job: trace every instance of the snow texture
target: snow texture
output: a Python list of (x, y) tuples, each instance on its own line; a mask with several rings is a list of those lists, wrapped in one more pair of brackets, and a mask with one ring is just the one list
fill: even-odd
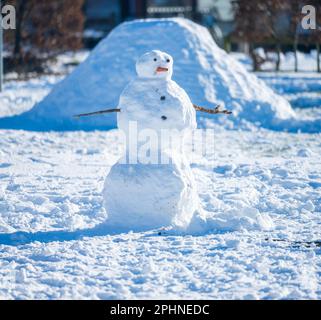
[[(321, 232), (321, 205), (320, 134), (294, 134), (269, 131), (245, 132), (217, 129), (214, 153), (202, 162), (192, 166), (203, 207), (217, 219), (213, 229), (209, 232), (182, 233), (156, 229), (150, 231), (124, 232), (111, 228), (105, 223), (107, 216), (103, 206), (102, 190), (106, 173), (119, 156), (120, 152), (117, 142), (117, 131), (101, 132), (30, 132), (14, 130), (0, 130), (0, 298), (14, 299), (153, 299), (157, 298), (178, 299), (321, 299)], [(251, 217), (265, 213), (269, 214), (276, 227), (271, 231), (259, 230)], [(248, 212), (248, 218), (240, 217), (240, 212)], [(211, 160), (215, 162), (211, 167), (206, 162)], [(306, 158), (300, 150), (305, 150)]]
[[(211, 37), (207, 29), (183, 18), (173, 18), (169, 19), (161, 19), (139, 20), (123, 23), (111, 32), (93, 51), (86, 61), (82, 64), (69, 76), (57, 85), (47, 97), (28, 112), (19, 116), (0, 120), (0, 128), (19, 128), (37, 130), (103, 129), (116, 127), (116, 115), (110, 115), (79, 119), (71, 117), (76, 113), (88, 112), (106, 108), (113, 108), (117, 106), (119, 101), (119, 96), (127, 83), (135, 77), (135, 71), (134, 64), (137, 58), (147, 51), (158, 49), (169, 53), (175, 60), (174, 80), (188, 93), (193, 103), (209, 107), (218, 103), (233, 111), (233, 115), (228, 120), (223, 116), (216, 116), (217, 121), (229, 127), (243, 127), (250, 123), (277, 130), (316, 132), (320, 126), (320, 122), (312, 121), (303, 121), (298, 118), (288, 102), (283, 98), (276, 94), (254, 75), (247, 72), (246, 68), (218, 47)], [(198, 116), (205, 118), (204, 114)]]

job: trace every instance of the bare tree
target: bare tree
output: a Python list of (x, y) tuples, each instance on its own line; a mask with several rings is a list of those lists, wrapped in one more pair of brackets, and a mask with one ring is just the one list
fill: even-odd
[(316, 29), (311, 29), (309, 33), (308, 39), (310, 40), (310, 44), (314, 44), (316, 46), (317, 72), (321, 72), (320, 56), (321, 52), (320, 43), (321, 45), (321, 4), (320, 0), (312, 0), (309, 4), (313, 5), (315, 9), (316, 15)]
[(84, 0), (5, 0), (3, 4), (10, 4), (15, 6), (17, 14), (16, 25), (16, 30), (6, 30), (5, 35), (5, 42), (6, 50), (11, 53), (11, 60), (14, 67), (31, 64), (51, 58), (64, 51), (69, 50), (75, 50), (82, 47), (82, 35), (84, 19), (82, 8)]
[(261, 43), (265, 43), (274, 45), (277, 56), (276, 61), (276, 70), (278, 71), (280, 68), (282, 45), (289, 37), (289, 27), (287, 24), (287, 18), (290, 9), (289, 4), (289, 0), (258, 0), (254, 1), (240, 0), (235, 0), (234, 4), (236, 21), (235, 35), (240, 39), (242, 39), (250, 43), (250, 53), (253, 62), (254, 70), (257, 70), (259, 66), (260, 60), (256, 59), (254, 49), (255, 45)]
[(249, 43), (250, 54), (252, 58), (253, 66), (253, 70), (258, 71), (262, 62), (255, 53), (255, 44), (267, 40), (270, 36), (269, 30), (266, 26), (268, 22), (268, 17), (266, 14), (266, 5), (264, 0), (251, 1), (245, 0), (236, 0), (233, 4), (233, 9), (235, 13), (235, 30), (233, 33), (232, 37), (245, 42)]
[(289, 6), (291, 14), (291, 23), (290, 30), (293, 50), (295, 63), (294, 64), (294, 71), (297, 72), (298, 70), (298, 58), (297, 54), (300, 35), (300, 29), (301, 29), (300, 25), (302, 17), (301, 12), (301, 5), (302, 1), (300, 0), (291, 0), (293, 1), (289, 1)]
[(280, 64), (281, 60), (280, 58), (282, 50), (282, 43), (286, 42), (286, 38), (288, 37), (288, 26), (283, 23), (287, 21), (283, 18), (288, 14), (290, 8), (289, 7), (289, 0), (265, 0), (265, 13), (267, 17), (267, 25), (268, 33), (271, 39), (275, 46), (277, 56), (276, 63), (276, 71), (280, 71)]
[(317, 28), (313, 29), (303, 30), (301, 23), (304, 16), (302, 13), (302, 7), (306, 4), (301, 0), (291, 0), (289, 2), (291, 9), (291, 31), (293, 44), (293, 48), (295, 60), (295, 71), (298, 71), (298, 65), (297, 52), (299, 43), (304, 44), (308, 46), (316, 46), (317, 56), (317, 69), (320, 73), (320, 54), (321, 32), (321, 4), (319, 0), (313, 0), (309, 1), (309, 5), (311, 5), (315, 8), (316, 16), (316, 22)]

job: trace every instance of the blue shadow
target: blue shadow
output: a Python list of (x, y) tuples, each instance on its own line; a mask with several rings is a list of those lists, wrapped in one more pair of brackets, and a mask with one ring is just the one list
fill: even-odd
[(11, 233), (6, 233), (0, 234), (0, 244), (7, 245), (15, 246), (27, 244), (34, 242), (40, 242), (44, 243), (55, 242), (55, 241), (60, 242), (77, 240), (82, 239), (86, 237), (93, 237), (119, 234), (124, 232), (128, 232), (128, 230), (120, 230), (118, 227), (116, 231), (112, 226), (109, 226), (104, 223), (96, 226), (96, 227), (89, 229), (81, 229), (73, 231), (48, 231), (46, 232), (42, 231), (31, 233), (33, 232), (22, 232), (22, 231)]

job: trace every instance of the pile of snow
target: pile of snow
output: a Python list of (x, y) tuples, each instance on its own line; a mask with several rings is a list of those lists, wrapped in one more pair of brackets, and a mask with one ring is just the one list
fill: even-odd
[(186, 228), (187, 233), (196, 234), (200, 235), (209, 232), (221, 232), (245, 230), (255, 230), (270, 231), (274, 229), (274, 225), (273, 221), (267, 213), (261, 213), (255, 208), (247, 206), (243, 207), (236, 204), (237, 208), (213, 214), (209, 212), (204, 211), (200, 214), (194, 215), (187, 229)]
[(223, 116), (214, 116), (215, 120), (228, 122), (234, 128), (247, 121), (267, 128), (278, 129), (283, 129), (289, 126), (289, 122), (283, 120), (294, 120), (295, 114), (287, 101), (280, 96), (276, 94), (254, 75), (246, 71), (245, 67), (222, 50), (216, 45), (207, 29), (188, 20), (180, 18), (158, 19), (139, 20), (123, 23), (115, 29), (94, 49), (89, 57), (69, 76), (55, 87), (49, 95), (32, 109), (20, 116), (0, 120), (0, 128), (19, 128), (37, 130), (107, 129), (116, 126), (116, 115), (108, 115), (85, 118), (80, 120), (72, 118), (74, 114), (99, 110), (103, 108), (112, 108), (118, 105), (119, 96), (124, 88), (135, 76), (135, 62), (137, 58), (147, 51), (157, 49), (168, 52), (175, 60), (173, 79), (186, 90), (192, 101), (197, 104), (209, 107), (218, 103), (227, 108), (233, 110), (233, 116), (229, 117)]

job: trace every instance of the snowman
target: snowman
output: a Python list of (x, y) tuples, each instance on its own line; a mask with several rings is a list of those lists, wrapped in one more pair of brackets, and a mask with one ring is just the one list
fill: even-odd
[[(135, 230), (151, 229), (169, 226), (183, 229), (187, 228), (193, 216), (202, 211), (193, 174), (187, 157), (184, 152), (184, 139), (197, 127), (196, 120), (196, 110), (214, 114), (221, 113), (230, 114), (228, 110), (208, 109), (194, 105), (189, 98), (187, 94), (176, 82), (171, 79), (173, 71), (173, 59), (169, 54), (156, 50), (141, 55), (136, 64), (137, 77), (127, 85), (121, 94), (117, 108), (78, 115), (84, 116), (112, 112), (117, 112), (117, 126), (126, 136), (126, 149), (122, 158), (112, 166), (106, 178), (103, 193), (104, 203), (108, 216), (108, 223), (116, 228)], [(168, 137), (175, 140), (175, 147), (168, 145)], [(146, 153), (146, 139), (138, 139), (148, 135), (150, 139)], [(147, 152), (149, 156), (146, 161)]]

